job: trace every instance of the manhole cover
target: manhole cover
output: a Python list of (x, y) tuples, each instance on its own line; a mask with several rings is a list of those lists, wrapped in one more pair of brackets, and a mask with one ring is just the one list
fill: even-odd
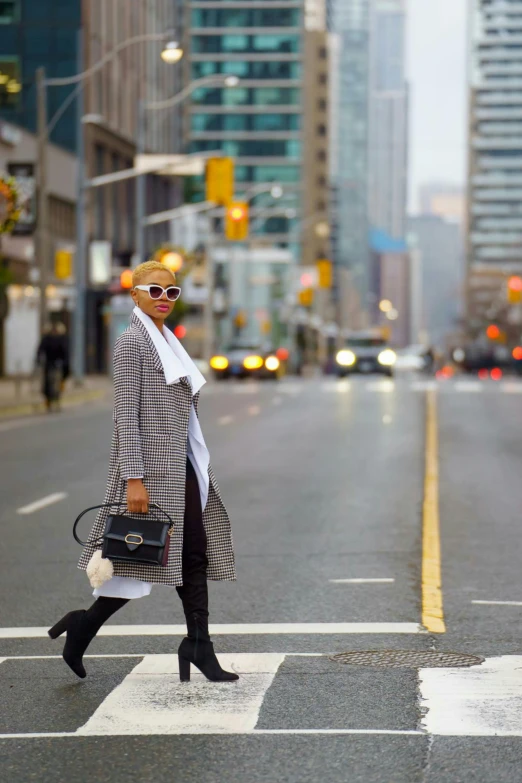
[(451, 652), (387, 650), (379, 651), (360, 651), (339, 653), (329, 657), (333, 662), (350, 665), (390, 668), (413, 668), (468, 667), (481, 664), (485, 659), (476, 656)]

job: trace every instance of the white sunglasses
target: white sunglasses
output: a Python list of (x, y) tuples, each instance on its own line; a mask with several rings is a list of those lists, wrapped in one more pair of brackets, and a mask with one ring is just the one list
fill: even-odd
[(181, 288), (174, 286), (170, 286), (165, 289), (161, 286), (156, 284), (151, 284), (147, 285), (137, 285), (133, 288), (148, 292), (151, 299), (158, 300), (162, 298), (163, 294), (166, 294), (168, 301), (175, 302), (180, 296), (181, 292)]

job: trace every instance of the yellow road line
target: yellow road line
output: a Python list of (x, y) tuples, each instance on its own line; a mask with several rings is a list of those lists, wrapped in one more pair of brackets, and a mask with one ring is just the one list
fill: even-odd
[(437, 415), (437, 401), (436, 392), (432, 390), (427, 393), (424, 496), (423, 511), (422, 581), (422, 625), (429, 631), (433, 633), (445, 633), (446, 629), (444, 620), (443, 601), (441, 583), (441, 558), (440, 535), (439, 504), (438, 436)]

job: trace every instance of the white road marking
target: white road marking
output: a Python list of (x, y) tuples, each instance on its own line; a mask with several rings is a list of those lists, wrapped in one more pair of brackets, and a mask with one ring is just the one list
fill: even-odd
[(258, 405), (253, 405), (248, 408), (248, 411), (249, 415), (254, 416), (259, 415), (261, 411), (261, 407)]
[[(314, 730), (310, 729), (296, 730), (292, 729), (288, 730), (253, 730), (234, 732), (253, 736), (258, 735), (284, 734), (309, 735), (390, 735), (427, 737), (425, 732), (413, 730), (387, 730), (323, 729)], [(48, 732), (41, 733), (13, 734), (0, 734), (0, 740), (15, 739), (68, 738), (72, 737), (93, 736), (91, 735), (80, 735), (75, 732), (58, 732), (54, 733)], [(205, 734), (223, 734), (223, 731), (210, 732), (210, 731)]]
[(383, 423), (386, 424), (392, 423), (392, 419), (391, 415), (385, 414), (382, 419)]
[(220, 662), (225, 669), (237, 672), (241, 676), (237, 682), (220, 684), (210, 683), (192, 666), (190, 686), (180, 682), (177, 655), (147, 655), (105, 699), (84, 726), (76, 731), (77, 736), (90, 736), (243, 733), (253, 731), (258, 720), (264, 697), (285, 657), (285, 654), (267, 653), (257, 654), (234, 653), (220, 655)]
[(475, 393), (482, 392), (484, 387), (482, 383), (478, 381), (457, 381), (454, 386), (454, 389), (458, 392), (468, 392)]
[[(247, 624), (217, 624), (209, 626), (211, 635), (288, 635), (303, 634), (323, 635), (340, 634), (425, 634), (423, 627), (416, 623), (370, 623), (356, 623), (285, 623)], [(102, 627), (97, 636), (111, 636), (115, 637), (130, 636), (184, 636), (186, 632), (186, 625), (108, 625)], [(48, 638), (47, 627), (14, 627), (10, 628), (0, 628), (0, 639), (43, 638)]]
[(504, 393), (509, 393), (513, 394), (522, 393), (522, 383), (518, 382), (504, 382), (501, 388)]
[(394, 583), (396, 579), (392, 578), (349, 578), (347, 579), (330, 579), (329, 582), (336, 584), (355, 584), (378, 583)]
[(452, 736), (513, 736), (522, 737), (522, 656), (502, 656), (487, 659), (483, 664), (471, 668), (423, 669), (419, 672), (421, 694), (428, 711), (422, 722), (423, 726), (430, 734)]
[(225, 415), (220, 417), (219, 417), (217, 421), (219, 425), (223, 426), (229, 424), (233, 422), (234, 418), (232, 415)]
[(62, 492), (58, 492), (49, 495), (39, 500), (18, 509), (16, 513), (23, 515), (27, 515), (35, 512), (58, 502), (63, 500), (67, 497), (67, 493)]
[(383, 381), (368, 382), (365, 387), (367, 391), (383, 393), (392, 393), (395, 389), (395, 384), (393, 380), (381, 380)]
[(437, 382), (433, 380), (428, 381), (418, 381), (410, 383), (410, 390), (418, 392), (433, 391), (437, 390), (438, 386)]
[(258, 383), (240, 383), (232, 386), (233, 393), (238, 394), (255, 394), (259, 392), (260, 388)]
[(273, 398), (272, 403), (275, 406), (281, 405), (282, 403), (282, 398), (277, 396)]
[(515, 606), (522, 606), (522, 601), (499, 601), (477, 600), (473, 600), (471, 604), (482, 605), (494, 605)]
[(323, 391), (338, 393), (346, 393), (350, 391), (351, 387), (351, 383), (346, 380), (338, 380), (336, 381), (328, 381), (321, 384), (321, 387)]

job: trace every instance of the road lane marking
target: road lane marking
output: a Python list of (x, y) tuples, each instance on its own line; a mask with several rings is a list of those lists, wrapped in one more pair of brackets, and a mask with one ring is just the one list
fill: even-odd
[(321, 387), (323, 391), (338, 393), (348, 393), (351, 389), (351, 383), (346, 380), (339, 380), (335, 381), (327, 381), (321, 384)]
[(393, 380), (381, 380), (383, 381), (371, 382), (367, 383), (365, 387), (367, 391), (383, 393), (392, 393), (395, 389), (395, 384)]
[(296, 395), (302, 393), (304, 387), (300, 384), (294, 383), (282, 383), (280, 386), (279, 391), (285, 394)]
[(469, 668), (421, 669), (419, 673), (420, 693), (427, 711), (422, 721), (423, 726), (431, 735), (460, 736), (495, 736), (499, 737), (522, 736), (522, 656), (501, 656), (489, 658), (480, 665)]
[(233, 385), (232, 390), (234, 394), (254, 394), (258, 393), (260, 389), (259, 384), (255, 383), (245, 383), (243, 384)]
[(483, 391), (483, 384), (478, 381), (457, 381), (454, 386), (455, 390), (458, 392), (466, 392), (477, 393)]
[(355, 584), (378, 583), (394, 583), (396, 579), (392, 578), (349, 578), (347, 579), (330, 579), (329, 582), (336, 584)]
[(220, 662), (225, 669), (237, 672), (241, 678), (236, 682), (217, 686), (192, 667), (189, 699), (187, 686), (179, 682), (178, 656), (170, 654), (146, 656), (104, 700), (85, 724), (76, 731), (76, 736), (155, 735), (224, 733), (229, 734), (250, 732), (255, 729), (264, 698), (285, 658), (285, 654), (269, 653), (226, 653), (220, 655)]
[[(366, 634), (422, 634), (426, 633), (425, 629), (417, 623), (370, 622), (362, 623), (287, 623), (243, 624), (218, 624), (210, 626), (210, 633), (214, 635), (299, 635)], [(98, 636), (120, 637), (125, 636), (186, 636), (186, 625), (105, 625), (100, 629)], [(48, 627), (13, 627), (9, 628), (0, 628), (0, 639), (43, 638), (48, 638)]]
[(422, 381), (412, 382), (410, 385), (410, 390), (418, 392), (435, 391), (437, 388), (437, 382), (433, 380), (429, 381)]
[(517, 393), (522, 393), (522, 383), (516, 382), (506, 382), (502, 384), (502, 389), (504, 393), (512, 393), (510, 394)]
[(273, 398), (272, 403), (275, 406), (281, 405), (282, 403), (282, 398), (277, 396)]
[(422, 575), (422, 625), (431, 633), (445, 633), (445, 628), (441, 582), (441, 559), (440, 536), (439, 503), (438, 437), (437, 422), (437, 402), (436, 391), (427, 392), (426, 407), (425, 480), (424, 485), (423, 520)]
[(522, 601), (498, 601), (478, 600), (474, 600), (470, 603), (478, 605), (490, 605), (511, 606), (522, 606)]
[(389, 424), (392, 423), (392, 416), (388, 414), (385, 414), (382, 418), (382, 422), (385, 424)]
[(225, 415), (218, 418), (217, 423), (222, 426), (227, 425), (233, 422), (234, 418), (232, 415)]
[(61, 492), (57, 492), (49, 495), (39, 500), (18, 509), (17, 513), (21, 515), (28, 515), (63, 500), (67, 497), (67, 493)]
[[(273, 730), (253, 730), (233, 733), (237, 734), (254, 736), (257, 735), (273, 734), (320, 735), (390, 735), (427, 737), (425, 732), (413, 730), (385, 730), (325, 729), (281, 730), (283, 729)], [(59, 738), (82, 738), (82, 736), (94, 736), (92, 735), (80, 735), (75, 732), (41, 732), (43, 733), (11, 734), (0, 734), (0, 740), (17, 739), (40, 739), (44, 738), (48, 739)], [(205, 734), (218, 736), (223, 734), (223, 731), (209, 732)]]

